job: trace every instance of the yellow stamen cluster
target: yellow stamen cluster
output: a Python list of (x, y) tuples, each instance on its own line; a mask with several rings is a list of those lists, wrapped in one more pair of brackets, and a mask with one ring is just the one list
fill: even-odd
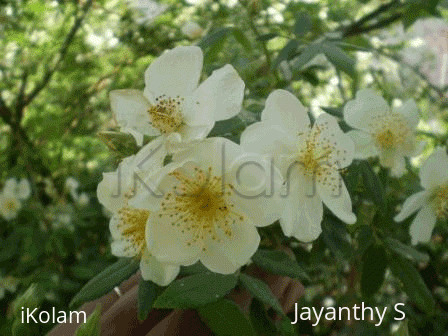
[(220, 234), (223, 234), (230, 238), (233, 235), (232, 226), (236, 223), (244, 220), (244, 216), (240, 215), (233, 211), (234, 204), (228, 199), (233, 193), (231, 184), (223, 184), (222, 177), (211, 175), (211, 168), (209, 168), (207, 173), (195, 166), (195, 176), (189, 177), (177, 171), (170, 174), (178, 180), (179, 184), (173, 187), (173, 191), (166, 194), (161, 204), (160, 218), (168, 217), (171, 225), (176, 227), (188, 237), (187, 245), (198, 244), (205, 250), (207, 249), (203, 244), (206, 238), (211, 238), (212, 240), (221, 241)]
[(339, 159), (341, 155), (348, 154), (346, 150), (340, 148), (334, 138), (334, 134), (329, 132), (328, 131), (328, 123), (323, 123), (319, 125), (316, 125), (308, 130), (305, 136), (305, 146), (299, 152), (296, 161), (303, 169), (306, 176), (316, 179), (317, 182), (330, 186), (333, 191), (337, 191), (340, 185), (340, 179), (331, 173), (332, 171), (340, 169), (341, 163)]
[(398, 113), (394, 112), (387, 112), (379, 115), (375, 116), (369, 126), (373, 129), (373, 138), (375, 139), (377, 146), (384, 150), (388, 150), (395, 149), (397, 146), (405, 144), (405, 143), (411, 134), (411, 131), (409, 125), (404, 116)]
[(150, 107), (148, 111), (152, 125), (156, 128), (159, 129), (162, 134), (168, 134), (177, 131), (182, 124), (183, 120), (181, 109), (183, 99), (178, 96), (175, 98), (167, 97), (163, 95), (156, 98), (156, 104)]
[(126, 249), (132, 249), (136, 252), (136, 256), (141, 256), (143, 252), (146, 245), (145, 238), (145, 230), (147, 221), (150, 214), (149, 210), (131, 208), (127, 206), (125, 206), (118, 211), (118, 214), (120, 221), (117, 227), (121, 235), (126, 242)]
[(446, 218), (448, 214), (448, 185), (444, 185), (446, 186), (441, 186), (435, 189), (432, 199), (433, 201), (432, 203), (437, 217), (443, 219), (441, 218)]
[(18, 208), (18, 204), (12, 200), (9, 200), (5, 202), (5, 208), (11, 211), (16, 211)]

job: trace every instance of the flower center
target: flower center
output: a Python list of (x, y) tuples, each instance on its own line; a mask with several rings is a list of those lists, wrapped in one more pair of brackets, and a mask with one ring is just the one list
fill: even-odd
[(12, 200), (7, 200), (5, 203), (5, 208), (8, 210), (12, 211), (16, 211), (18, 208), (17, 203)]
[[(224, 184), (221, 177), (211, 175), (211, 169), (210, 167), (207, 174), (202, 170), (194, 167), (195, 177), (188, 177), (177, 171), (170, 174), (181, 183), (173, 187), (173, 191), (166, 194), (161, 204), (162, 208), (159, 217), (169, 217), (171, 225), (177, 227), (184, 234), (188, 235), (187, 245), (198, 244), (202, 245), (205, 239), (209, 237), (214, 240), (221, 241), (220, 236), (220, 232), (229, 237), (233, 236), (232, 225), (236, 223), (244, 220), (244, 216), (240, 215), (233, 211), (234, 205), (228, 198), (232, 195), (232, 184)], [(204, 251), (207, 248), (202, 247)]]
[(137, 251), (138, 256), (142, 254), (146, 245), (145, 236), (145, 230), (147, 221), (150, 214), (149, 210), (131, 208), (126, 206), (118, 210), (118, 215), (120, 219), (120, 223), (118, 225), (118, 229), (122, 235), (133, 249)]
[(373, 138), (375, 139), (377, 146), (385, 150), (390, 150), (395, 148), (400, 145), (404, 144), (406, 140), (409, 136), (411, 132), (408, 123), (402, 115), (397, 113), (392, 112), (390, 113), (384, 113), (374, 118), (370, 126), (373, 130)]
[(178, 96), (175, 98), (167, 97), (163, 95), (156, 98), (156, 104), (150, 107), (148, 111), (151, 121), (152, 125), (158, 129), (159, 129), (162, 134), (168, 134), (177, 131), (182, 124), (183, 120), (181, 109), (181, 104), (183, 99)]
[(444, 185), (446, 186), (441, 186), (435, 189), (435, 190), (432, 196), (433, 202), (434, 203), (432, 203), (436, 213), (436, 216), (441, 219), (447, 217), (448, 213), (448, 185)]

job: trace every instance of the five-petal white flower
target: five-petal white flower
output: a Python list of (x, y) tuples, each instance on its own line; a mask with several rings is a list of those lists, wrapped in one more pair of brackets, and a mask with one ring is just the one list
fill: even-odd
[(280, 219), (281, 228), (286, 236), (293, 236), (302, 241), (308, 242), (316, 239), (321, 231), (321, 223), (323, 216), (323, 209), (322, 202), (337, 216), (345, 222), (351, 224), (355, 222), (356, 218), (352, 211), (350, 196), (340, 175), (339, 170), (349, 165), (352, 160), (354, 145), (351, 139), (341, 131), (335, 119), (327, 114), (320, 115), (312, 127), (305, 108), (296, 97), (286, 90), (274, 90), (267, 99), (265, 108), (262, 112), (261, 121), (250, 126), (244, 131), (241, 137), (241, 143), (245, 150), (271, 156), (286, 180), (285, 203), (285, 209)]
[(203, 64), (203, 55), (201, 49), (195, 46), (183, 46), (167, 51), (151, 63), (145, 73), (145, 88), (143, 92), (136, 90), (115, 90), (110, 93), (111, 107), (123, 131), (130, 133), (135, 137), (138, 144), (142, 143), (143, 135), (156, 136), (160, 135), (167, 136), (174, 133), (179, 135), (182, 141), (205, 138), (213, 127), (216, 121), (228, 119), (239, 113), (241, 109), (244, 92), (244, 83), (234, 68), (228, 64), (213, 72), (211, 76), (198, 86)]
[(418, 107), (412, 99), (406, 101), (399, 107), (391, 109), (385, 100), (373, 91), (369, 89), (364, 89), (357, 92), (355, 99), (348, 102), (344, 108), (344, 120), (352, 127), (357, 129), (349, 132), (348, 133), (355, 143), (355, 158), (362, 159), (375, 156), (379, 156), (380, 164), (385, 167), (390, 168), (393, 176), (400, 177), (406, 172), (405, 167), (405, 157), (409, 157), (417, 155), (421, 148), (416, 144), (414, 131), (419, 121), (419, 116)]
[(224, 138), (211, 138), (193, 143), (173, 155), (174, 169), (159, 181), (159, 189), (164, 193), (162, 198), (146, 193), (132, 199), (129, 203), (138, 208), (159, 208), (150, 215), (146, 235), (147, 243), (152, 253), (159, 261), (182, 265), (190, 265), (200, 260), (211, 271), (223, 274), (234, 273), (238, 268), (247, 263), (258, 247), (260, 238), (256, 228), (271, 224), (278, 219), (281, 212), (279, 198), (269, 192), (268, 184), (281, 182), (280, 174), (274, 171), (268, 178), (266, 174), (273, 171), (263, 159), (258, 155), (244, 153), (240, 146)]
[(111, 218), (109, 227), (112, 235), (113, 241), (111, 245), (112, 254), (119, 257), (135, 257), (140, 259), (140, 267), (143, 279), (150, 280), (159, 285), (165, 286), (175, 279), (179, 271), (179, 266), (161, 262), (154, 258), (148, 249), (145, 239), (148, 218), (151, 213), (151, 209), (143, 208), (135, 208), (129, 205), (129, 201), (139, 193), (144, 192), (156, 192), (154, 187), (143, 182), (150, 176), (156, 178), (157, 174), (163, 172), (162, 166), (164, 154), (159, 148), (160, 144), (157, 140), (146, 145), (135, 155), (125, 158), (120, 164), (116, 172), (103, 174), (103, 180), (99, 183), (97, 191), (98, 198), (105, 208), (113, 214)]
[(419, 174), (423, 190), (414, 194), (407, 198), (400, 213), (395, 217), (395, 221), (400, 222), (418, 210), (417, 214), (413, 220), (410, 229), (410, 233), (412, 244), (416, 244), (420, 242), (429, 242), (432, 232), (438, 218), (446, 218), (448, 211), (448, 156), (445, 149), (438, 146), (422, 165)]

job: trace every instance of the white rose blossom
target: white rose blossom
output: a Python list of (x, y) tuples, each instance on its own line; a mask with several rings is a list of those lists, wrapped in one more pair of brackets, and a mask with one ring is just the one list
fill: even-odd
[[(164, 194), (162, 198), (144, 192), (129, 201), (134, 207), (156, 209), (150, 216), (146, 233), (147, 244), (155, 257), (160, 261), (187, 266), (199, 261), (211, 271), (223, 274), (233, 273), (248, 262), (257, 249), (261, 238), (255, 228), (270, 225), (280, 217), (280, 202), (274, 191), (266, 187), (272, 184), (279, 186), (282, 177), (258, 155), (244, 153), (240, 146), (224, 138), (210, 138), (192, 144), (173, 156), (173, 169), (161, 179), (158, 188)], [(269, 172), (270, 176), (264, 176)]]
[(261, 115), (261, 121), (249, 126), (243, 133), (241, 137), (241, 143), (245, 150), (272, 156), (275, 163), (280, 169), (286, 181), (285, 198), (285, 209), (280, 219), (281, 228), (286, 236), (293, 236), (299, 240), (306, 242), (314, 241), (321, 232), (321, 223), (323, 216), (323, 207), (322, 202), (338, 217), (343, 221), (350, 224), (355, 223), (356, 218), (352, 211), (352, 206), (350, 197), (339, 171), (350, 164), (352, 160), (354, 145), (351, 139), (341, 131), (336, 119), (326, 114), (320, 115), (312, 127), (306, 109), (294, 95), (284, 90), (274, 90), (267, 99), (265, 107)]
[(4, 191), (0, 193), (0, 213), (4, 219), (8, 220), (8, 221), (13, 219), (17, 217), (18, 213), (22, 206), (20, 201), (15, 194), (4, 192)]
[(410, 229), (410, 233), (412, 244), (416, 244), (420, 242), (424, 243), (429, 241), (433, 230), (438, 218), (443, 219), (447, 217), (448, 213), (448, 156), (444, 147), (437, 147), (434, 151), (426, 160), (422, 165), (419, 174), (423, 190), (416, 193), (407, 198), (400, 213), (395, 217), (395, 221), (400, 222), (417, 211), (417, 214), (413, 220)]
[(136, 208), (129, 205), (129, 200), (140, 192), (150, 192), (152, 186), (143, 184), (143, 172), (149, 173), (150, 176), (156, 178), (157, 173), (163, 172), (163, 151), (158, 150), (160, 145), (156, 140), (146, 145), (135, 155), (126, 158), (120, 163), (118, 168), (114, 173), (103, 173), (103, 179), (99, 184), (97, 190), (98, 199), (107, 210), (112, 213), (109, 227), (111, 232), (113, 241), (111, 245), (112, 252), (115, 256), (135, 258), (140, 259), (140, 267), (143, 279), (152, 281), (161, 286), (165, 286), (175, 279), (179, 271), (179, 266), (161, 262), (155, 259), (148, 249), (145, 240), (145, 236), (147, 228), (147, 221), (152, 211), (147, 208)]
[(419, 121), (419, 115), (418, 108), (413, 99), (405, 101), (401, 106), (391, 109), (385, 100), (373, 91), (369, 89), (364, 89), (357, 92), (355, 99), (348, 102), (344, 108), (344, 118), (348, 125), (356, 129), (349, 132), (348, 133), (355, 143), (355, 158), (364, 159), (369, 157), (378, 156), (381, 165), (390, 169), (393, 176), (398, 177), (402, 176), (406, 172), (405, 165), (405, 157), (411, 157), (416, 155), (420, 152), (422, 147), (417, 145), (415, 138), (415, 129)]
[(17, 199), (21, 200), (25, 200), (29, 198), (31, 194), (31, 187), (29, 182), (27, 178), (23, 178), (18, 182), (16, 178), (13, 177), (6, 180), (3, 191), (3, 193), (8, 194), (12, 196), (13, 194)]
[(232, 66), (228, 64), (212, 73), (210, 77), (198, 86), (203, 64), (203, 54), (200, 48), (195, 46), (183, 46), (169, 50), (153, 61), (145, 72), (145, 88), (143, 92), (136, 90), (115, 90), (110, 93), (111, 107), (122, 130), (133, 135), (140, 146), (143, 140), (143, 135), (167, 137), (174, 134), (183, 141), (205, 138), (213, 127), (216, 121), (228, 119), (234, 116), (240, 112), (244, 93), (244, 83)]
[(203, 28), (193, 21), (188, 21), (184, 23), (184, 24), (181, 28), (182, 33), (191, 39), (195, 39), (201, 37), (204, 33), (204, 32)]

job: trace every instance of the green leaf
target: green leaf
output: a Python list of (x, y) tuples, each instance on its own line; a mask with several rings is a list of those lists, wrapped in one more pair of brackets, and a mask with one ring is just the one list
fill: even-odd
[(108, 131), (98, 132), (97, 136), (113, 151), (122, 156), (127, 156), (135, 154), (139, 149), (133, 136), (130, 134), (117, 132)]
[(283, 319), (277, 323), (280, 333), (281, 336), (296, 336), (297, 334), (294, 327), (289, 319)]
[(232, 33), (234, 37), (237, 41), (245, 50), (245, 51), (250, 52), (252, 51), (252, 47), (250, 42), (242, 30), (238, 28), (233, 28)]
[(384, 281), (385, 272), (387, 267), (387, 262), (386, 253), (384, 247), (379, 245), (370, 245), (365, 252), (363, 256), (363, 263), (361, 281), (361, 292), (364, 297), (370, 297), (379, 290)]
[(199, 307), (198, 312), (202, 319), (213, 332), (218, 336), (247, 336), (256, 335), (254, 330), (248, 318), (245, 316), (236, 303), (222, 298), (221, 300)]
[(385, 241), (386, 241), (387, 246), (394, 252), (399, 254), (404, 257), (418, 262), (429, 262), (430, 258), (428, 254), (424, 253), (421, 252), (414, 248), (414, 247), (406, 245), (395, 239), (390, 237), (387, 237)]
[(410, 261), (398, 255), (392, 255), (388, 260), (389, 265), (394, 276), (401, 280), (403, 285), (403, 289), (412, 301), (423, 311), (427, 313), (432, 313), (435, 307), (435, 303), (434, 299), (419, 273), (414, 267)]
[(267, 284), (261, 280), (252, 277), (243, 273), (242, 272), (239, 276), (240, 283), (248, 290), (250, 294), (264, 303), (271, 307), (282, 316), (285, 316), (285, 314), (277, 298), (276, 298)]
[(21, 236), (18, 232), (13, 232), (9, 237), (2, 242), (2, 247), (0, 251), (0, 262), (2, 262), (8, 260), (12, 258), (18, 254), (20, 250), (20, 246)]
[(265, 308), (263, 303), (255, 298), (253, 298), (251, 303), (250, 310), (250, 319), (255, 330), (257, 335), (262, 336), (277, 336), (277, 331), (275, 326), (271, 319), (268, 317), (267, 312)]
[(100, 304), (97, 304), (96, 308), (86, 321), (86, 323), (81, 324), (76, 331), (75, 336), (100, 336), (101, 328), (100, 318), (101, 316), (102, 308)]
[(173, 281), (156, 300), (153, 307), (158, 308), (194, 308), (217, 300), (223, 297), (235, 287), (238, 279), (235, 274), (225, 275), (210, 272), (197, 274), (177, 280)]
[(305, 34), (312, 29), (312, 22), (310, 16), (305, 12), (301, 12), (296, 15), (295, 24), (293, 30), (295, 35), (299, 37), (303, 36)]
[(319, 54), (323, 52), (322, 48), (320, 43), (312, 43), (296, 58), (294, 60), (291, 65), (291, 66), (294, 70), (294, 74), (295, 74), (300, 71), (303, 67), (304, 66), (313, 59)]
[(273, 64), (274, 68), (278, 66), (282, 61), (292, 59), (297, 53), (297, 49), (299, 45), (299, 42), (295, 40), (290, 40), (285, 46), (279, 53)]
[(199, 44), (200, 47), (204, 48), (211, 47), (216, 44), (222, 40), (226, 37), (228, 33), (232, 31), (232, 28), (226, 27), (225, 28), (221, 28), (209, 34), (203, 38)]
[(322, 44), (322, 50), (327, 58), (337, 69), (342, 71), (353, 77), (355, 74), (355, 60), (349, 56), (348, 56), (346, 52), (339, 47), (336, 43), (327, 42)]
[(336, 117), (341, 118), (343, 115), (343, 108), (341, 107), (336, 108), (330, 107), (319, 107), (323, 110), (329, 114), (330, 114)]
[(139, 284), (138, 291), (138, 317), (141, 322), (146, 319), (150, 310), (151, 310), (154, 302), (157, 296), (161, 292), (161, 288), (152, 282), (150, 281), (146, 281), (142, 279)]
[(300, 265), (283, 251), (279, 251), (265, 250), (261, 249), (256, 252), (252, 258), (252, 261), (259, 266), (274, 274), (283, 276), (287, 276), (296, 279), (304, 279), (310, 281), (310, 278)]
[(267, 33), (269, 34), (264, 34), (257, 37), (256, 40), (259, 41), (267, 41), (272, 39), (278, 36), (278, 34), (276, 33)]
[(340, 260), (347, 260), (351, 259), (353, 250), (353, 245), (352, 247), (350, 236), (345, 225), (338, 220), (333, 217), (327, 216), (322, 222), (322, 233), (325, 243), (332, 253)]
[(384, 216), (387, 212), (387, 206), (383, 188), (383, 186), (380, 180), (373, 170), (369, 163), (364, 160), (359, 162), (359, 166), (364, 182), (366, 188), (370, 198), (378, 207)]
[(83, 303), (97, 298), (111, 291), (114, 287), (127, 279), (139, 269), (139, 265), (135, 260), (123, 258), (114, 263), (92, 279), (75, 295), (70, 304), (70, 308), (78, 307)]

